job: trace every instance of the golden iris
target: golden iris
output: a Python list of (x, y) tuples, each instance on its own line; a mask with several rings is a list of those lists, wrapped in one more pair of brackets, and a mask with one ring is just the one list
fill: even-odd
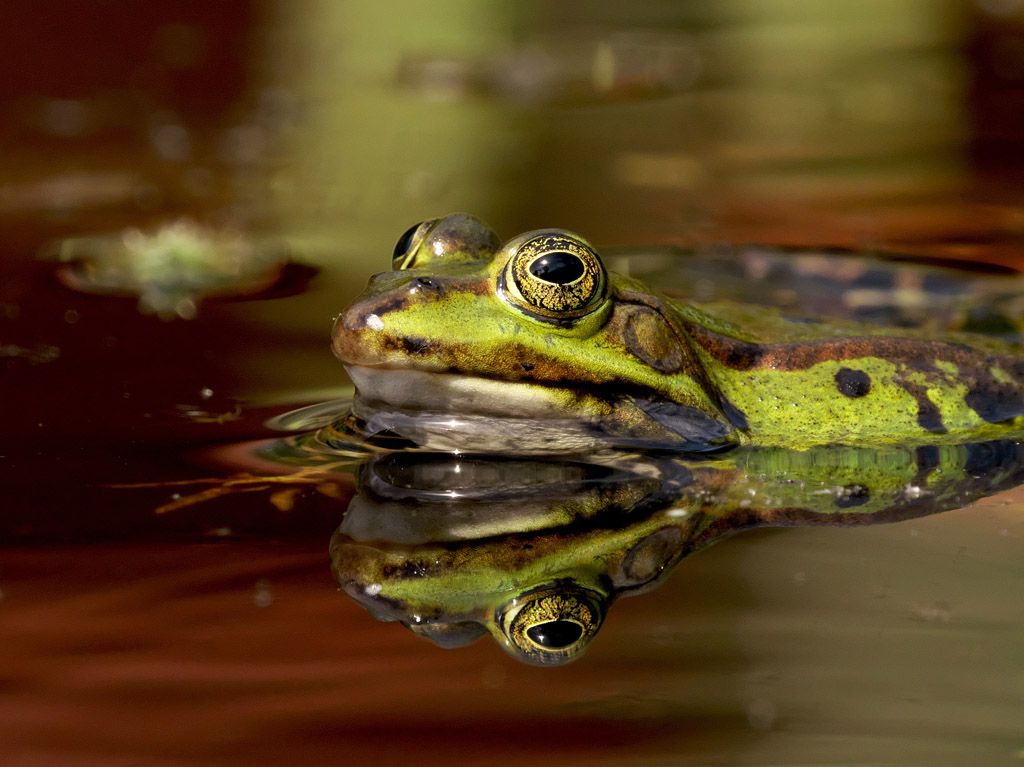
[(525, 310), (547, 318), (575, 318), (588, 313), (604, 296), (606, 280), (604, 266), (595, 251), (582, 239), (568, 233), (543, 233), (523, 243), (508, 261), (505, 274), (505, 283), (510, 299)]

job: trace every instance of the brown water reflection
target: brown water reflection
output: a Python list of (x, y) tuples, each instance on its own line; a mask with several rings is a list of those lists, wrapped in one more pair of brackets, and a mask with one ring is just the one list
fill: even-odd
[[(356, 14), (358, 3), (66, 3), (6, 0), (0, 13), (5, 73), (0, 90), (0, 350), (0, 391), (4, 426), (0, 444), (0, 761), (7, 765), (382, 763), (480, 763), (531, 757), (583, 764), (1018, 764), (1024, 746), (1023, 498), (1018, 490), (959, 511), (883, 528), (753, 534), (688, 559), (655, 595), (622, 603), (583, 662), (561, 669), (526, 668), (484, 642), (452, 653), (375, 620), (335, 592), (326, 550), (336, 507), (313, 492), (284, 514), (258, 495), (223, 498), (168, 518), (151, 515), (174, 489), (114, 490), (105, 485), (209, 477), (192, 451), (267, 436), (263, 418), (345, 384), (326, 342), (332, 318), (388, 256), (396, 233), (415, 221), (462, 208), (480, 214), (506, 234), (544, 225), (572, 226), (600, 244), (759, 242), (870, 247), (1020, 263), (1023, 228), (1020, 46), (1024, 9), (1016, 2), (715, 3), (554, 4), (502, 16), (410, 2), (328, 24), (327, 11)], [(304, 294), (264, 301), (204, 303), (195, 320), (168, 323), (138, 314), (134, 300), (77, 294), (63, 288), (37, 254), (52, 239), (165, 223), (184, 214), (285, 237), (304, 261), (322, 269)], [(554, 92), (527, 101), (499, 96), (473, 62), (537, 61), (534, 51), (554, 62)], [(607, 55), (679, 40), (703, 58), (697, 79), (659, 80), (632, 57), (618, 81)], [(447, 60), (487, 87), (458, 91), (402, 77), (414, 65)], [(201, 423), (187, 416), (195, 406), (241, 418)]]
[(3, 704), (5, 764), (208, 763), (383, 759), (388, 764), (411, 758), (426, 764), (492, 761), (495, 750), (509, 757), (569, 758), (580, 764), (762, 763), (799, 757), (806, 764), (828, 762), (840, 748), (849, 762), (926, 764), (1011, 763), (1019, 742), (1019, 708), (1023, 691), (1019, 651), (1020, 601), (1002, 589), (1019, 577), (1020, 514), (995, 503), (891, 528), (845, 530), (838, 550), (829, 531), (800, 531), (733, 542), (692, 559), (652, 598), (625, 600), (584, 663), (558, 670), (526, 668), (484, 642), (452, 653), (372, 619), (333, 590), (321, 541), (288, 544), (176, 545), (30, 549), (4, 552), (3, 655)]

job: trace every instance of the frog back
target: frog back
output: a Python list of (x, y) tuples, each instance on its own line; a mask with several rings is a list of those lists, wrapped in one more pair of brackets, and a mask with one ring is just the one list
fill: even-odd
[(757, 443), (801, 447), (814, 444), (939, 443), (1005, 435), (1024, 430), (1024, 359), (1009, 345), (984, 336), (962, 333), (936, 338), (921, 330), (884, 328), (850, 322), (791, 319), (769, 308), (712, 305), (680, 307), (680, 319), (696, 355), (717, 392), (721, 406), (741, 432)]

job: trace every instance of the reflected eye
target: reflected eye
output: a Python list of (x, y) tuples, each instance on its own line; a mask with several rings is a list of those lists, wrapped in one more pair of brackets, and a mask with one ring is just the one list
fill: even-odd
[(502, 285), (506, 298), (521, 309), (542, 319), (560, 320), (577, 318), (590, 313), (605, 297), (606, 271), (596, 252), (581, 238), (567, 232), (545, 232), (525, 241), (510, 257), (503, 274)]
[(409, 267), (424, 236), (438, 220), (436, 218), (415, 224), (405, 231), (399, 239), (394, 248), (392, 260), (392, 268), (397, 271)]
[(500, 619), (501, 629), (509, 642), (507, 648), (526, 661), (541, 664), (560, 664), (573, 660), (579, 656), (599, 629), (603, 616), (598, 595), (576, 586), (562, 586), (534, 592), (521, 596), (508, 605)]
[(533, 625), (526, 629), (527, 637), (536, 644), (547, 649), (562, 649), (577, 642), (583, 633), (583, 625), (571, 620), (554, 620)]

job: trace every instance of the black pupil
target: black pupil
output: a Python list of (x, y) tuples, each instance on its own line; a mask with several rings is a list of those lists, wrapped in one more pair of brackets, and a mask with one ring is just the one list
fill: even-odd
[(585, 269), (583, 261), (575, 254), (565, 251), (553, 251), (533, 261), (529, 267), (529, 271), (536, 277), (551, 283), (566, 285), (573, 282), (583, 276)]
[(583, 632), (583, 627), (576, 622), (563, 620), (556, 620), (534, 625), (527, 629), (526, 633), (531, 640), (540, 646), (550, 649), (559, 649), (569, 646), (578, 640)]
[(393, 255), (393, 261), (400, 259), (406, 255), (414, 237), (421, 224), (417, 223), (412, 226), (403, 233), (396, 244)]

